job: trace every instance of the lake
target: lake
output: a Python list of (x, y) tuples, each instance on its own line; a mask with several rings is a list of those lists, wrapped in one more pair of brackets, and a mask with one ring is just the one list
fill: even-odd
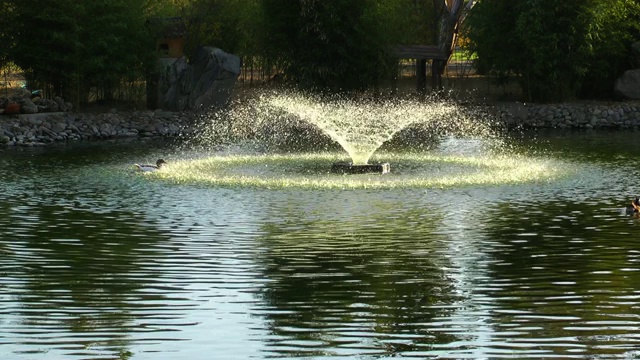
[[(440, 171), (461, 180), (457, 183), (393, 182), (393, 169), (404, 169), (402, 156), (392, 164), (391, 185), (356, 186), (344, 176), (325, 183), (240, 181), (248, 176), (262, 177), (261, 162), (224, 169), (239, 181), (201, 181), (186, 177), (145, 176), (134, 171), (132, 163), (163, 158), (170, 164), (163, 171), (171, 175), (183, 160), (206, 156), (170, 140), (84, 142), (62, 146), (0, 149), (0, 359), (253, 359), (276, 358), (323, 359), (442, 358), (450, 359), (513, 358), (640, 359), (640, 218), (624, 214), (624, 208), (640, 191), (636, 131), (552, 132), (511, 135), (508, 156), (520, 156), (517, 171), (544, 164), (550, 173), (503, 181), (515, 168), (492, 167), (485, 171), (504, 171), (492, 181), (465, 182), (482, 164), (454, 166), (443, 163), (423, 172), (405, 169), (406, 176), (427, 178)], [(439, 145), (441, 154), (477, 152), (477, 144), (447, 140)], [(299, 179), (302, 169), (292, 174), (276, 169), (269, 172)], [(316, 168), (302, 180), (328, 176)], [(239, 150), (213, 150), (222, 157)]]

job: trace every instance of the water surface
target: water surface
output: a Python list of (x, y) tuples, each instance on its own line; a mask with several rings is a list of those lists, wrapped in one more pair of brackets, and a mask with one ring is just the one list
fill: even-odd
[(640, 237), (640, 219), (624, 214), (623, 207), (639, 192), (634, 132), (568, 133), (552, 132), (513, 139), (514, 152), (568, 168), (565, 176), (541, 176), (531, 181), (470, 184), (457, 186), (361, 188), (238, 185), (167, 181), (134, 173), (131, 163), (162, 158), (174, 163), (195, 156), (175, 144), (158, 141), (127, 143), (94, 142), (62, 147), (0, 149), (0, 359), (256, 359), (285, 357), (310, 359), (453, 358), (557, 358), (640, 359)]

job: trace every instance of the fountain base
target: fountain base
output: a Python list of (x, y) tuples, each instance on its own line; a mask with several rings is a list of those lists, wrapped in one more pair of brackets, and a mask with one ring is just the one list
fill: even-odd
[(389, 163), (365, 164), (355, 164), (348, 162), (337, 162), (332, 164), (331, 171), (332, 173), (343, 174), (368, 174), (370, 173), (385, 174), (390, 172), (390, 167)]

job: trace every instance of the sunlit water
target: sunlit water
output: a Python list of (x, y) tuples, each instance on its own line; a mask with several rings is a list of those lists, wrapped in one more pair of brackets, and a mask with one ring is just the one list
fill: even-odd
[[(636, 133), (554, 134), (514, 139), (512, 151), (487, 155), (483, 142), (446, 138), (426, 152), (381, 152), (380, 158), (393, 158), (391, 176), (344, 177), (325, 173), (334, 152), (249, 156), (251, 152), (227, 146), (208, 153), (159, 142), (133, 143), (86, 143), (75, 146), (0, 151), (0, 359), (258, 359), (280, 357), (307, 359), (456, 358), (553, 358), (640, 359), (640, 219), (624, 214), (623, 208), (637, 192)], [(148, 176), (134, 172), (132, 162), (153, 161), (161, 156), (170, 163), (161, 173)]]
[(226, 154), (178, 161), (163, 171), (154, 173), (151, 176), (183, 184), (239, 186), (325, 188), (349, 189), (354, 188), (444, 188), (474, 185), (500, 185), (530, 182), (545, 182), (572, 175), (576, 169), (573, 165), (550, 159), (513, 155), (500, 155), (420, 154), (402, 154), (378, 153), (380, 160), (391, 162), (394, 166), (392, 174), (346, 175), (330, 173), (330, 164), (341, 156), (334, 153), (310, 153), (305, 154), (247, 155), (230, 155)]

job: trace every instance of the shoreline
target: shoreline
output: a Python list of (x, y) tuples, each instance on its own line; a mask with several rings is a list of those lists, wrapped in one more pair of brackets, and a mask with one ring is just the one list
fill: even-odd
[[(0, 116), (0, 146), (10, 147), (17, 146), (43, 146), (48, 144), (82, 140), (113, 139), (125, 138), (182, 137), (194, 136), (198, 132), (199, 114), (188, 112), (175, 112), (160, 110), (150, 111), (118, 111), (114, 109), (101, 113), (81, 113), (63, 112), (10, 115)], [(640, 129), (640, 101), (627, 101), (625, 102), (586, 102), (547, 104), (530, 104), (515, 102), (496, 103), (479, 105), (482, 109), (492, 116), (496, 125), (508, 130), (563, 129), (584, 129), (588, 130), (607, 129)]]
[(48, 144), (84, 140), (148, 138), (159, 137), (177, 137), (193, 135), (197, 118), (196, 114), (190, 113), (174, 112), (158, 110), (154, 111), (120, 111), (113, 110), (103, 113), (76, 113), (64, 112), (25, 114), (0, 117), (0, 146), (44, 146)]

